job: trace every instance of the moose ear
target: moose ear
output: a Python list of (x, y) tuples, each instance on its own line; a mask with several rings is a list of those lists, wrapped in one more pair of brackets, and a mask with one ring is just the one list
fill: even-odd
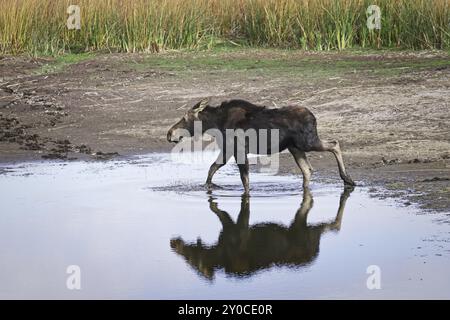
[(209, 98), (203, 98), (193, 109), (193, 110), (196, 114), (200, 113), (203, 109), (205, 109), (208, 104), (209, 100)]

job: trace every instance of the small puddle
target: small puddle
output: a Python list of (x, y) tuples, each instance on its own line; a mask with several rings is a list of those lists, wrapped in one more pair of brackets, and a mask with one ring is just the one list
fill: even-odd
[[(0, 171), (0, 271), (0, 298), (69, 298), (242, 299), (367, 298), (450, 298), (450, 232), (447, 214), (424, 214), (416, 208), (399, 206), (392, 200), (381, 200), (371, 197), (365, 188), (361, 187), (345, 193), (341, 185), (324, 185), (313, 182), (311, 193), (303, 193), (299, 176), (279, 176), (267, 173), (251, 173), (251, 198), (241, 197), (242, 189), (237, 168), (230, 164), (219, 170), (214, 179), (221, 187), (208, 194), (203, 185), (212, 156), (202, 161), (174, 160), (170, 154), (153, 154), (120, 161), (96, 162), (41, 162), (4, 166)], [(74, 265), (79, 267), (81, 290), (69, 290), (67, 268)]]

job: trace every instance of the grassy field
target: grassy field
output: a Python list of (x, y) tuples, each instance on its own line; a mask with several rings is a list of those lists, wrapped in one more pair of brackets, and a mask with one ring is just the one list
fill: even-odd
[[(0, 15), (0, 52), (4, 54), (28, 53), (33, 55), (96, 51), (146, 52), (167, 49), (201, 49), (224, 46), (237, 46), (295, 48), (311, 50), (326, 50), (354, 48), (450, 49), (450, 0), (164, 0), (158, 1), (140, 0), (3, 0)], [(66, 23), (68, 16), (67, 9), (70, 4), (79, 5), (81, 12), (81, 30), (67, 30)], [(366, 9), (373, 3), (381, 8), (381, 30), (368, 30)]]

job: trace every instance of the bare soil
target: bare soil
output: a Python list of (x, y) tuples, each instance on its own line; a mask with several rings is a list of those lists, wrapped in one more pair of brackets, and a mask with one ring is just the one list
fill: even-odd
[[(173, 147), (166, 140), (167, 128), (183, 115), (185, 109), (208, 95), (213, 105), (230, 98), (241, 98), (259, 104), (275, 107), (290, 104), (298, 104), (309, 108), (316, 115), (320, 137), (337, 139), (341, 142), (349, 172), (361, 184), (371, 186), (374, 196), (399, 196), (405, 205), (418, 204), (427, 209), (450, 211), (450, 57), (444, 52), (307, 53), (299, 51), (260, 50), (238, 50), (218, 52), (169, 52), (150, 55), (130, 54), (99, 54), (71, 63), (60, 63), (56, 59), (0, 56), (0, 162), (5, 169), (8, 163), (37, 159), (102, 159), (159, 151), (168, 151)], [(332, 156), (325, 154), (311, 154), (311, 161), (316, 170), (316, 179), (333, 182), (338, 180), (337, 171)], [(283, 153), (282, 172), (298, 172), (292, 160)]]

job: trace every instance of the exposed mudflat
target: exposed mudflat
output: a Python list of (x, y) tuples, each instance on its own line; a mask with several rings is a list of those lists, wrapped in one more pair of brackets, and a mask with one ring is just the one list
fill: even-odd
[[(191, 53), (170, 52), (150, 55), (110, 54), (89, 55), (70, 61), (5, 56), (0, 58), (0, 162), (7, 163), (33, 159), (60, 159), (64, 161), (79, 159), (107, 160), (127, 155), (170, 150), (171, 146), (165, 140), (166, 129), (184, 113), (183, 106), (190, 106), (205, 96), (211, 97), (213, 104), (230, 98), (242, 98), (258, 104), (277, 106), (299, 104), (310, 108), (317, 117), (319, 133), (323, 138), (335, 138), (340, 140), (350, 173), (363, 185), (373, 186), (372, 194), (400, 196), (405, 205), (419, 203), (421, 207), (450, 212), (450, 130), (448, 124), (450, 120), (450, 60), (447, 53), (439, 52), (307, 53), (299, 51), (259, 50), (232, 50), (228, 51)], [(338, 182), (334, 161), (329, 155), (311, 154), (312, 164), (317, 170), (315, 181)], [(293, 161), (283, 155), (282, 172), (297, 172)], [(379, 186), (391, 191), (379, 193)]]

